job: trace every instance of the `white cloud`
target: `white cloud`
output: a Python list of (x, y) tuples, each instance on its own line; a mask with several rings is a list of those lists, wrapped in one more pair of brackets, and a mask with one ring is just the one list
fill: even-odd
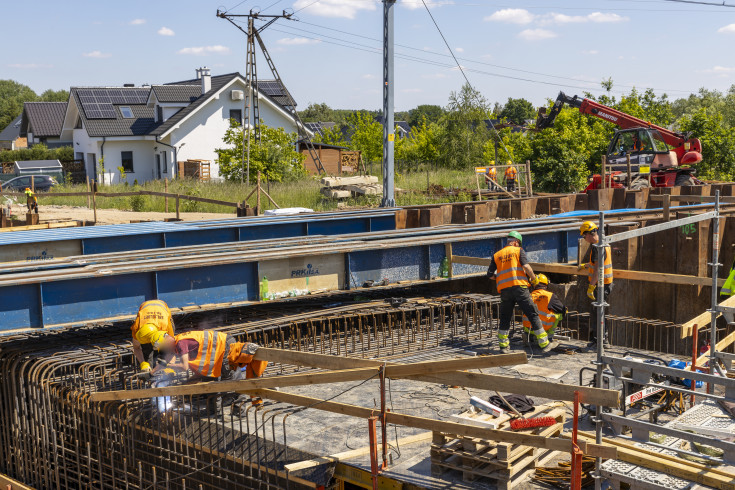
[(174, 36), (175, 32), (171, 29), (164, 26), (160, 28), (157, 32), (159, 35), (164, 36)]
[(314, 39), (310, 39), (302, 37), (298, 37), (296, 38), (282, 38), (277, 41), (278, 44), (285, 45), (303, 45), (320, 43), (321, 41)]
[(625, 22), (631, 20), (627, 17), (624, 17), (614, 13), (606, 13), (594, 12), (586, 16), (590, 21), (596, 23), (610, 23)]
[(50, 64), (30, 63), (14, 63), (6, 65), (10, 68), (27, 69), (52, 68), (54, 66)]
[(584, 50), (583, 49), (582, 54), (589, 55), (595, 55), (599, 54), (599, 51), (597, 50)]
[(460, 47), (456, 47), (458, 48), (455, 48), (455, 51), (459, 53), (463, 53), (465, 51), (464, 48)]
[(411, 88), (407, 89), (402, 89), (401, 92), (406, 93), (418, 93), (423, 92), (423, 90), (419, 88)]
[(103, 53), (99, 50), (95, 50), (88, 53), (83, 53), (84, 58), (85, 57), (92, 58), (107, 58), (111, 57), (111, 53)]
[(325, 17), (342, 18), (354, 19), (359, 10), (367, 10), (372, 11), (376, 9), (376, 3), (362, 0), (319, 0), (314, 3), (313, 0), (297, 0), (292, 7), (296, 11), (308, 7), (307, 12), (313, 15)]
[(731, 74), (735, 74), (735, 67), (726, 67), (717, 65), (709, 69), (703, 70), (704, 73), (710, 74), (717, 75), (721, 77), (727, 77)]
[(557, 34), (551, 31), (543, 29), (528, 29), (521, 31), (518, 35), (519, 38), (529, 41), (535, 41), (549, 39), (557, 37)]
[(456, 71), (465, 70), (466, 68), (466, 66), (460, 64), (459, 66), (455, 66), (449, 69), (452, 71)]
[(130, 25), (141, 25), (146, 23), (146, 19), (144, 19), (138, 18), (140, 19), (135, 19), (131, 21), (130, 20)]
[(717, 32), (720, 33), (735, 33), (735, 23), (719, 28)]
[(516, 24), (529, 24), (534, 20), (535, 15), (524, 9), (503, 9), (493, 13), (493, 14), (484, 18), (485, 21), (492, 21)]
[(218, 54), (228, 54), (231, 50), (227, 47), (219, 45), (214, 45), (212, 46), (190, 47), (184, 48), (178, 51), (178, 54), (193, 55)]
[(367, 73), (369, 74), (367, 74), (362, 75), (363, 80), (364, 79), (374, 79), (376, 78), (375, 75)]
[(627, 17), (625, 17), (612, 13), (606, 13), (594, 12), (584, 16), (572, 16), (564, 14), (555, 13), (551, 13), (539, 18), (542, 25), (547, 24), (561, 24), (584, 23), (590, 22), (595, 23), (610, 23), (625, 22), (631, 20)]
[[(400, 4), (404, 7), (412, 10), (424, 8), (424, 4), (419, 0), (403, 0)], [(429, 8), (438, 7), (445, 5), (453, 5), (455, 1), (449, 0), (425, 0), (426, 4)]]

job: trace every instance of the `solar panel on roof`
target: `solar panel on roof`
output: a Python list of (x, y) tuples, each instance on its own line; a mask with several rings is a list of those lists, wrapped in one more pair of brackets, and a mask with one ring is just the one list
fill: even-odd
[(102, 112), (98, 110), (85, 110), (85, 113), (88, 119), (102, 118)]

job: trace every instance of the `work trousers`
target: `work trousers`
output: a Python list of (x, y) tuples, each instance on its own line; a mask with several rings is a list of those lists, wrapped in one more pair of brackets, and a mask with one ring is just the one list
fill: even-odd
[[(589, 305), (589, 312), (590, 314), (589, 318), (596, 320), (594, 324), (590, 324), (590, 341), (595, 342), (597, 341), (597, 325), (599, 325), (599, 321), (598, 310), (593, 304), (595, 301), (590, 300)], [(610, 302), (610, 296), (613, 289), (613, 283), (604, 285), (605, 301), (609, 306)], [(604, 339), (609, 341), (608, 332), (605, 324), (603, 331)]]
[(508, 335), (514, 311), (516, 303), (528, 319), (535, 335), (545, 334), (537, 309), (528, 289), (528, 288), (520, 286), (512, 286), (501, 290), (500, 295), (501, 297), (499, 335)]
[(515, 190), (515, 186), (516, 180), (514, 179), (507, 179), (506, 183), (507, 189), (510, 192), (514, 192)]

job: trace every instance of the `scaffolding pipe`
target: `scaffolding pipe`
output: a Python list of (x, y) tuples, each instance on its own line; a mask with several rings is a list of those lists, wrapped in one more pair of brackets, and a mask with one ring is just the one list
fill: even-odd
[[(593, 245), (597, 251), (597, 270), (598, 274), (597, 283), (597, 302), (592, 304), (597, 308), (597, 318), (598, 322), (596, 326), (597, 332), (596, 337), (597, 341), (596, 378), (596, 387), (602, 388), (603, 383), (602, 379), (604, 367), (603, 363), (604, 347), (604, 310), (605, 306), (604, 269), (605, 236), (604, 229), (604, 212), (599, 212), (599, 221), (598, 242)], [(598, 444), (602, 442), (602, 408), (599, 404), (596, 406), (595, 427), (595, 439)], [(602, 458), (597, 456), (595, 464), (595, 490), (601, 490), (601, 472)]]
[[(720, 190), (715, 191), (714, 215), (713, 219), (712, 258), (711, 266), (712, 276), (711, 301), (710, 350), (709, 364), (710, 368), (710, 373), (714, 373), (717, 365), (716, 353), (717, 337), (716, 322), (719, 312), (719, 308), (717, 298), (719, 267), (719, 220)], [(708, 392), (712, 391), (712, 385), (708, 384)]]

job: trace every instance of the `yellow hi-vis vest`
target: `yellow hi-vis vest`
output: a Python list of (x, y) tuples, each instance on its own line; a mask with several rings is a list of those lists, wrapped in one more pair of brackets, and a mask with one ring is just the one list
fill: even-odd
[(222, 332), (218, 332), (210, 330), (204, 331), (193, 331), (180, 334), (175, 337), (176, 342), (186, 339), (192, 339), (197, 341), (199, 345), (196, 357), (189, 359), (188, 366), (193, 372), (202, 376), (215, 377), (220, 377), (226, 346), (227, 335)]
[(529, 287), (528, 279), (524, 270), (520, 263), (520, 248), (509, 245), (494, 254), (493, 259), (497, 267), (496, 274), (496, 285), (498, 292), (508, 287), (515, 286), (522, 286)]
[[(613, 280), (613, 270), (611, 256), (611, 246), (607, 246), (603, 248), (605, 252), (604, 254), (605, 256), (603, 264), (603, 272), (604, 284), (612, 284)], [(592, 253), (592, 248), (590, 248), (590, 258), (588, 272), (588, 277), (591, 283), (593, 279), (594, 269), (595, 263), (593, 263), (591, 259)]]
[(720, 291), (720, 295), (729, 296), (735, 294), (735, 268), (732, 268), (727, 278)]
[(131, 328), (133, 338), (137, 339), (138, 330), (145, 324), (150, 323), (156, 325), (157, 329), (164, 332), (173, 337), (174, 333), (172, 317), (170, 310), (165, 302), (161, 300), (150, 300), (141, 304), (136, 318)]
[[(547, 332), (556, 325), (556, 323), (560, 320), (562, 315), (550, 311), (548, 307), (550, 301), (553, 294), (550, 291), (542, 289), (537, 289), (530, 292), (531, 296), (537, 308), (542, 326)], [(523, 318), (523, 327), (527, 329), (531, 329), (532, 325), (524, 313)]]

